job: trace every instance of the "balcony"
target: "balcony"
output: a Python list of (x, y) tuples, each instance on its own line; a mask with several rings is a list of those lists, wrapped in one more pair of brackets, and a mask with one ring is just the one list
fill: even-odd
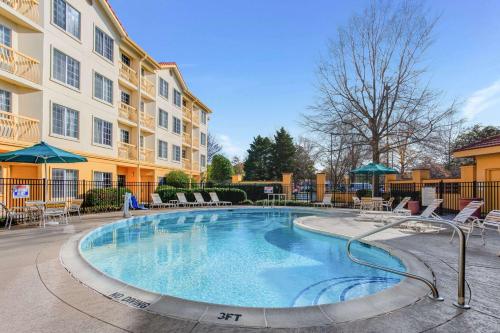
[(121, 102), (119, 106), (119, 118), (126, 120), (126, 121), (134, 124), (134, 126), (137, 122), (137, 109), (125, 103)]
[(140, 112), (140, 124), (142, 129), (150, 132), (154, 133), (155, 129), (155, 117), (145, 112)]
[(182, 159), (183, 163), (183, 168), (186, 170), (191, 170), (191, 161), (189, 159), (185, 158)]
[(151, 163), (154, 163), (154, 151), (155, 150), (142, 147), (140, 149), (140, 161)]
[(39, 16), (39, 0), (0, 0), (0, 4), (1, 3), (5, 4), (14, 10), (14, 11), (36, 23), (40, 23)]
[(39, 122), (38, 120), (21, 116), (7, 112), (0, 111), (0, 140), (5, 141), (28, 143), (38, 143), (40, 140), (40, 135)]
[(200, 121), (200, 119), (199, 112), (197, 111), (193, 111), (192, 114), (192, 122), (197, 125), (199, 125)]
[(185, 132), (184, 134), (183, 132), (183, 144), (189, 145), (190, 147), (191, 143), (192, 137), (189, 133)]
[(40, 65), (39, 61), (29, 56), (23, 54), (15, 50), (10, 47), (4, 45), (0, 45), (0, 69), (10, 73), (16, 76), (27, 80), (33, 83), (40, 84)]
[(194, 161), (192, 164), (192, 170), (195, 171), (200, 171), (200, 166), (199, 162)]
[(183, 113), (183, 117), (188, 120), (191, 121), (191, 110), (188, 108), (184, 106), (182, 109)]
[(118, 154), (119, 158), (123, 159), (132, 160), (137, 160), (137, 149), (135, 145), (133, 145), (126, 143), (122, 142), (118, 142)]
[(143, 93), (144, 93), (153, 99), (154, 99), (155, 95), (155, 92), (154, 83), (144, 77), (143, 76), (141, 83), (141, 88)]
[(122, 62), (120, 62), (120, 69), (119, 73), (121, 78), (126, 81), (130, 83), (135, 87), (137, 87), (138, 83), (138, 79), (137, 72), (133, 69)]
[(195, 136), (193, 139), (192, 144), (193, 147), (198, 148), (200, 144), (200, 142), (199, 138)]

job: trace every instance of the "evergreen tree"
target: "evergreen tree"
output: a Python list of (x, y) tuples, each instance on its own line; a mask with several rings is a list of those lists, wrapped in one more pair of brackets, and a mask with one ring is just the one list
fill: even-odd
[(274, 137), (273, 147), (272, 152), (272, 178), (278, 180), (282, 178), (282, 173), (287, 172), (294, 172), (294, 163), (296, 152), (296, 148), (292, 137), (283, 127), (277, 131)]
[(232, 172), (232, 167), (231, 162), (227, 158), (219, 154), (213, 155), (212, 161), (210, 165), (209, 180), (219, 183), (224, 183), (228, 182), (231, 178)]
[(271, 140), (269, 138), (258, 135), (251, 144), (249, 149), (247, 150), (248, 156), (244, 163), (244, 171), (246, 180), (269, 180), (271, 177), (271, 159), (273, 147)]

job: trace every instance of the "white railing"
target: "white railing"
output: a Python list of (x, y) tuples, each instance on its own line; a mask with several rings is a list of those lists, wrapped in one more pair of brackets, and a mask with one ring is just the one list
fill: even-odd
[(155, 117), (145, 112), (140, 112), (140, 121), (141, 127), (154, 131), (155, 129)]
[(131, 160), (136, 160), (137, 153), (137, 149), (135, 145), (130, 144), (122, 142), (118, 142), (118, 152), (119, 158)]
[(153, 163), (154, 161), (154, 150), (152, 149), (144, 148), (140, 148), (140, 160), (143, 161)]
[(9, 6), (15, 10), (19, 13), (27, 17), (33, 21), (39, 23), (39, 0), (0, 0), (3, 3)]
[(137, 72), (133, 69), (122, 62), (120, 62), (120, 76), (127, 81), (128, 81), (134, 85), (137, 86), (138, 82), (138, 79)]
[(156, 96), (155, 95), (154, 83), (153, 83), (149, 80), (143, 77), (142, 80), (141, 85), (141, 89), (150, 96), (152, 97)]
[(40, 83), (40, 65), (39, 61), (29, 56), (23, 54), (15, 50), (10, 47), (0, 44), (0, 69), (4, 70), (11, 73), (15, 75), (26, 79), (35, 83)]
[(17, 142), (36, 143), (40, 142), (40, 135), (39, 122), (38, 120), (21, 116), (8, 112), (0, 111), (0, 140), (4, 140)]
[(119, 108), (119, 117), (123, 118), (135, 123), (137, 122), (137, 109), (125, 103), (121, 102)]

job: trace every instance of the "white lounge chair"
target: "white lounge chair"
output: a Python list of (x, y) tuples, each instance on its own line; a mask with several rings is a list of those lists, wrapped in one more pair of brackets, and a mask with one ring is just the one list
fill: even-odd
[(211, 206), (216, 205), (216, 203), (212, 201), (205, 201), (201, 193), (197, 192), (194, 193), (194, 194), (196, 202), (203, 206)]
[[(428, 205), (424, 211), (417, 217), (422, 218), (426, 218), (443, 219), (434, 212), (442, 203), (444, 199), (434, 199), (432, 203)], [(405, 227), (417, 230), (418, 231), (426, 231), (430, 229), (437, 231), (441, 230), (441, 228), (421, 221), (411, 221), (400, 226)], [(395, 218), (403, 218), (406, 216), (395, 216)]]
[(477, 220), (478, 225), (481, 229), (481, 236), (483, 241), (483, 245), (486, 245), (486, 241), (485, 232), (487, 230), (496, 230), (500, 235), (500, 210), (493, 210), (488, 213), (484, 219), (481, 219)]
[(387, 201), (383, 201), (381, 207), (382, 205), (382, 210), (391, 211), (392, 211), (392, 206), (395, 199), (396, 198), (392, 197), (388, 200)]
[(396, 217), (400, 217), (411, 216), (411, 211), (404, 208), (405, 206), (411, 198), (409, 197), (404, 197), (401, 201), (392, 211), (377, 210), (367, 209), (363, 209), (363, 206), (370, 207), (370, 200), (361, 201), (362, 205), (359, 217), (364, 218), (374, 218), (382, 221), (387, 219), (391, 219)]
[(411, 211), (407, 209), (404, 208), (411, 199), (411, 197), (404, 197), (400, 202), (392, 211), (395, 214), (406, 216), (410, 216), (411, 215)]
[[(466, 233), (466, 244), (470, 236), (473, 232), (475, 227), (481, 228), (480, 219), (472, 215), (485, 204), (483, 201), (472, 201), (459, 212), (451, 222), (455, 223), (456, 225)], [(456, 232), (454, 229), (450, 242), (452, 242)]]
[(191, 202), (187, 201), (187, 200), (184, 193), (180, 192), (179, 191), (176, 195), (178, 199), (178, 204), (182, 206), (187, 207), (191, 206), (191, 207), (195, 206), (199, 206), (201, 205), (197, 202)]
[(352, 197), (353, 201), (353, 208), (356, 209), (356, 208), (360, 209), (361, 207), (361, 201), (358, 196), (354, 196)]
[(211, 198), (212, 201), (216, 203), (216, 205), (232, 205), (232, 202), (228, 201), (220, 201), (216, 192), (210, 192), (209, 194)]
[(152, 193), (151, 195), (152, 203), (150, 204), (150, 208), (166, 208), (175, 207), (176, 205), (172, 203), (164, 203), (158, 193)]
[(331, 201), (332, 199), (332, 194), (330, 193), (326, 194), (324, 194), (323, 199), (321, 202), (317, 202), (313, 203), (314, 206), (323, 207), (333, 207), (333, 205)]

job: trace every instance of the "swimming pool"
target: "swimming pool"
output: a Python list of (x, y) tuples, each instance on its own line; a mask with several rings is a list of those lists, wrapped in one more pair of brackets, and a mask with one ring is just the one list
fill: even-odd
[[(130, 285), (152, 292), (200, 302), (251, 307), (297, 307), (340, 302), (373, 294), (400, 282), (399, 276), (353, 263), (348, 258), (345, 251), (346, 240), (305, 231), (292, 226), (295, 218), (321, 214), (316, 211), (297, 209), (220, 209), (214, 210), (185, 211), (132, 218), (98, 228), (82, 239), (80, 243), (80, 253), (90, 264), (107, 275)], [(406, 270), (401, 261), (382, 249), (356, 243), (352, 252), (358, 257), (400, 270)]]

